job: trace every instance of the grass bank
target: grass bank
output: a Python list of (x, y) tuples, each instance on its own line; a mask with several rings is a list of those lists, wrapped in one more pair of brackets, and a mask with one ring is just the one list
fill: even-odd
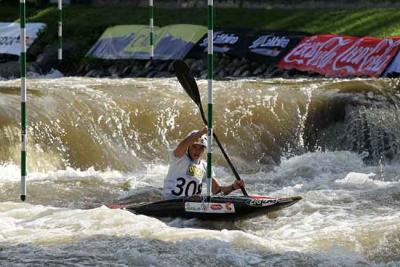
[[(358, 36), (374, 36), (379, 37), (400, 36), (400, 9), (368, 9), (348, 10), (320, 9), (275, 10), (230, 8), (220, 8), (215, 10), (215, 27), (235, 27), (261, 29), (274, 29), (300, 31), (304, 31), (312, 33), (331, 33)], [(78, 42), (82, 49), (82, 53), (86, 53), (108, 26), (127, 24), (148, 24), (148, 8), (129, 6), (103, 6), (73, 5), (64, 7), (63, 13), (64, 21), (63, 32), (64, 40)], [(207, 20), (206, 9), (155, 9), (155, 25), (160, 26), (183, 23), (206, 25)], [(28, 22), (44, 22), (49, 27), (42, 37), (40, 42), (55, 43), (57, 39), (57, 20), (58, 16), (56, 6), (51, 6), (39, 9), (29, 5), (27, 9)], [(0, 3), (0, 22), (15, 21), (19, 16), (19, 5)]]

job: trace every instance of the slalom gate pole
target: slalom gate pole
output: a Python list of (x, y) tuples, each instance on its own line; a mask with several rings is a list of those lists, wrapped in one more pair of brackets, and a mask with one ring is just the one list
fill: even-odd
[(208, 0), (208, 53), (207, 57), (208, 67), (208, 76), (207, 74), (208, 82), (208, 131), (207, 136), (208, 134), (207, 155), (207, 197), (209, 198), (211, 197), (212, 175), (212, 146), (213, 142), (212, 137), (213, 139), (213, 0)]
[(154, 7), (153, 0), (149, 0), (150, 19), (149, 23), (150, 29), (150, 59), (152, 60), (154, 57)]
[(61, 61), (62, 59), (62, 25), (63, 27), (62, 20), (62, 0), (58, 0), (58, 60)]
[(26, 75), (26, 16), (26, 4), (25, 0), (20, 0), (20, 42), (21, 46), (20, 61), (21, 90), (21, 152), (21, 159), (20, 163), (21, 171), (21, 192), (20, 199), (25, 202), (26, 196), (26, 180), (27, 174), (26, 167), (27, 163), (26, 144), (26, 104), (27, 100)]

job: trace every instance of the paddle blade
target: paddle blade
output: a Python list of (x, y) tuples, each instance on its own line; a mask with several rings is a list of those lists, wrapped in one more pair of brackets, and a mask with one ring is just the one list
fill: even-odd
[(173, 68), (174, 66), (175, 73), (180, 83), (186, 92), (196, 104), (200, 107), (201, 105), (201, 100), (198, 87), (193, 75), (189, 68), (185, 62), (180, 60), (178, 60), (173, 63)]

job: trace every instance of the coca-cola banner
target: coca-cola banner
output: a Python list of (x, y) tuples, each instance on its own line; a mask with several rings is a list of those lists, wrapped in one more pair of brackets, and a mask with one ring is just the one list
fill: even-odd
[(300, 42), (303, 38), (309, 34), (301, 32), (291, 32), (269, 31), (260, 31), (255, 33), (248, 48), (250, 57), (255, 59), (262, 60), (264, 64), (277, 64), (282, 57), (284, 56)]
[(309, 71), (318, 73), (333, 77), (358, 76), (366, 76), (379, 77), (383, 72), (396, 54), (399, 48), (400, 38), (388, 38), (384, 39), (369, 37), (356, 37), (332, 35), (316, 35), (318, 36), (307, 37), (291, 51), (279, 62), (278, 67), (285, 69), (297, 69), (303, 71)]

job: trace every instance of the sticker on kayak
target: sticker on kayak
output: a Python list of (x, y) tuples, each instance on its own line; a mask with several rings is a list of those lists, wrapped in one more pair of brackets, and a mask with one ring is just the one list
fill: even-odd
[(198, 202), (186, 202), (185, 205), (185, 210), (186, 212), (217, 213), (235, 213), (235, 211), (234, 204), (230, 202), (222, 203), (218, 203)]
[(253, 198), (255, 199), (250, 199), (247, 203), (249, 206), (262, 207), (273, 205), (277, 203), (278, 201), (278, 199), (261, 199)]

